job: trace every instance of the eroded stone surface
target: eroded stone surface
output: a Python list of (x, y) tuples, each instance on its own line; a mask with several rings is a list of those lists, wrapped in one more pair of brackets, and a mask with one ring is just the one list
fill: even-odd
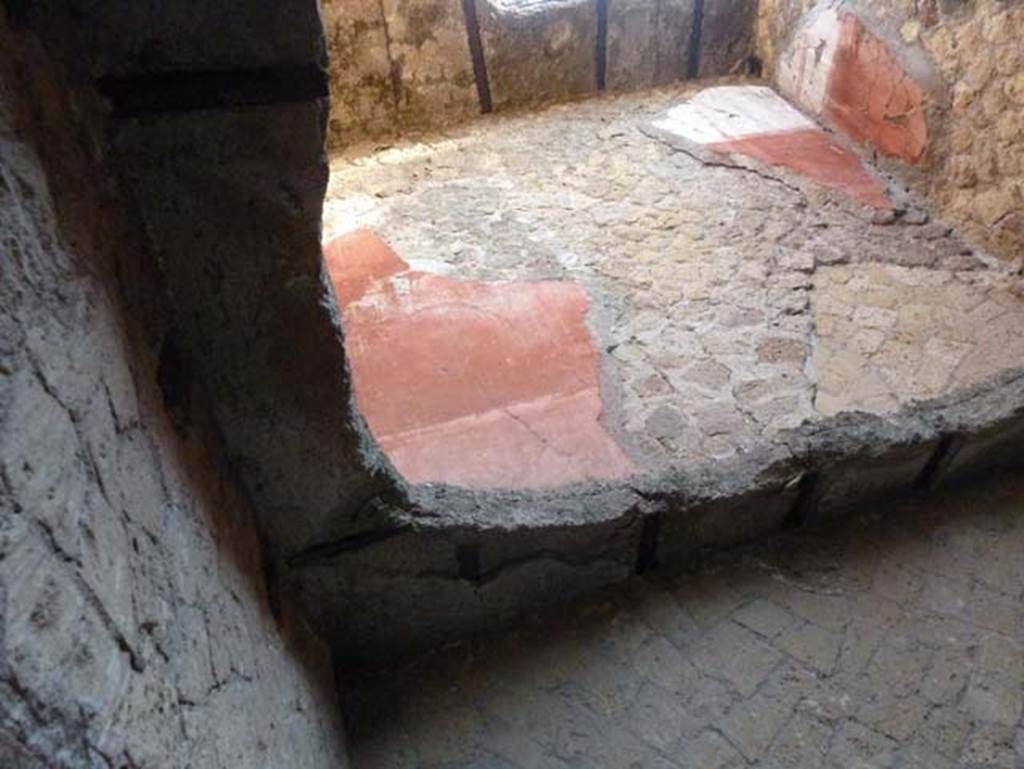
[(984, 766), (1012, 767), (1024, 760), (1024, 511), (1020, 476), (984, 488), (970, 488), (940, 500), (887, 506), (829, 533), (806, 529), (710, 561), (694, 573), (641, 580), (568, 611), (531, 617), (502, 632), (442, 650), (370, 682), (354, 704), (353, 758), (368, 769), (418, 767), (649, 767), (678, 769), (745, 766), (844, 769), (856, 766), (927, 767), (931, 769)]
[(891, 412), (915, 398), (935, 397), (992, 375), (1009, 361), (1024, 359), (1024, 317), (1019, 296), (987, 272), (928, 271), (905, 266), (872, 264), (828, 267), (816, 271), (814, 312), (816, 339), (811, 365), (817, 375), (816, 408), (826, 414), (855, 409), (881, 413)]
[(741, 74), (746, 72), (747, 59), (753, 52), (753, 30), (757, 4), (749, 0), (711, 0), (704, 3), (704, 8), (701, 32), (701, 47), (697, 74), (701, 77)]
[[(378, 228), (407, 260), (440, 264), (448, 275), (477, 280), (570, 279), (586, 286), (595, 303), (589, 320), (602, 348), (608, 427), (644, 468), (733, 457), (772, 440), (781, 431), (849, 407), (887, 414), (893, 406), (931, 398), (1020, 363), (1015, 333), (1022, 310), (1014, 275), (977, 255), (944, 224), (873, 224), (841, 193), (793, 184), (791, 175), (708, 165), (642, 133), (641, 127), (683, 97), (685, 90), (667, 90), (551, 109), (535, 115), (491, 120), (436, 141), (404, 145), (373, 155), (336, 158), (326, 208), (327, 235), (364, 223)], [(854, 377), (844, 356), (830, 355), (833, 331), (826, 328), (834, 264), (853, 274), (871, 274), (888, 264), (914, 301), (904, 312), (947, 313), (962, 343), (985, 348), (940, 382), (936, 375), (954, 356), (920, 320), (877, 330), (865, 312), (875, 294), (873, 284), (855, 279), (847, 305), (860, 312), (846, 331), (850, 344), (875, 344), (887, 360), (907, 345), (918, 345), (914, 364), (893, 363), (884, 399), (854, 398), (838, 404), (825, 395), (858, 392), (836, 384)], [(976, 314), (950, 315), (950, 296), (968, 303), (998, 305), (1006, 331)], [(933, 284), (951, 287), (950, 294), (923, 288)]]
[(386, 0), (383, 5), (388, 35), (388, 52), (393, 63), (397, 87), (397, 111), (400, 129), (405, 130), (436, 126), (445, 122), (463, 120), (479, 112), (476, 86), (461, 3), (450, 0)]
[(829, 81), (826, 115), (836, 127), (855, 139), (873, 145), (886, 154), (910, 163), (918, 162), (927, 148), (928, 134), (925, 111), (925, 95), (921, 86), (905, 72), (893, 53), (883, 40), (869, 32), (854, 14), (846, 14), (841, 17), (837, 48)]

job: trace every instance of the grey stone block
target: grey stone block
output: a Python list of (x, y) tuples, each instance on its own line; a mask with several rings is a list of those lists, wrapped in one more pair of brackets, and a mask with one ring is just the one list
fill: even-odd
[(904, 494), (910, 491), (929, 463), (938, 445), (938, 440), (927, 440), (919, 443), (891, 446), (883, 445), (879, 451), (863, 451), (838, 460), (835, 464), (822, 468), (813, 493), (813, 506), (809, 511), (809, 522), (837, 517), (869, 500)]
[(608, 0), (607, 55), (607, 86), (611, 89), (633, 89), (665, 84), (687, 77), (694, 12), (694, 0)]
[(936, 485), (941, 486), (975, 475), (993, 471), (1019, 469), (1024, 467), (1024, 416), (1004, 420), (972, 434), (963, 437), (958, 440), (959, 446), (953, 450), (949, 459), (944, 463), (936, 480)]
[(701, 37), (701, 48), (699, 62), (699, 77), (711, 77), (742, 72), (744, 63), (753, 52), (753, 32), (757, 9), (756, 0), (705, 0)]
[(397, 106), (399, 123), (403, 130), (429, 127), (464, 119), (479, 112), (476, 83), (461, 3), (450, 0), (386, 0), (383, 4), (390, 44), (389, 49), (398, 83)]
[(641, 522), (637, 518), (630, 524), (614, 521), (595, 525), (546, 529), (525, 527), (522, 531), (409, 530), (361, 549), (293, 565), (292, 577), (309, 612), (317, 618), (336, 655), (347, 664), (369, 663), (399, 657), (497, 625), (542, 605), (563, 602), (626, 578), (633, 572)]
[(479, 21), (489, 81), (495, 108), (569, 99), (596, 92), (596, 47), (597, 20), (595, 0), (560, 0), (548, 3), (518, 3), (507, 0), (476, 0)]
[(750, 540), (781, 527), (799, 498), (798, 484), (794, 483), (784, 488), (763, 490), (708, 502), (691, 507), (679, 507), (664, 514), (661, 522), (657, 552), (657, 564), (670, 570), (685, 567), (699, 549), (712, 546), (725, 547)]
[(191, 352), (193, 365), (209, 392), (229, 450), (253, 499), (261, 499), (264, 526), (281, 558), (314, 543), (334, 540), (374, 526), (374, 507), (366, 505), (389, 484), (365, 463), (374, 453), (372, 441), (348, 398), (348, 376), (334, 294), (321, 270), (320, 217), (327, 172), (323, 149), (323, 103), (311, 102), (260, 108), (167, 114), (122, 125), (116, 144), (171, 293), (180, 345)]

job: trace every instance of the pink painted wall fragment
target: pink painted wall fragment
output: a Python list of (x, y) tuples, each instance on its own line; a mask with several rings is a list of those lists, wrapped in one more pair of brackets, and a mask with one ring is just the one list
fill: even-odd
[(887, 44), (868, 31), (856, 16), (845, 13), (840, 22), (839, 39), (828, 84), (825, 116), (836, 126), (858, 141), (871, 143), (884, 153), (910, 163), (918, 162), (925, 151), (928, 135), (924, 105), (925, 96), (920, 86), (904, 71)]
[(856, 141), (872, 145), (883, 153), (913, 164), (920, 161), (926, 150), (929, 137), (926, 113), (926, 94), (922, 87), (904, 68), (888, 44), (868, 30), (856, 15), (827, 7), (810, 12), (779, 61), (776, 77), (781, 92), (812, 114), (820, 116)]

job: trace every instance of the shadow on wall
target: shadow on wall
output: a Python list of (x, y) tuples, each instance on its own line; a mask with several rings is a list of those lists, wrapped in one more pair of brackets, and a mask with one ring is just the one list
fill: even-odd
[(324, 0), (323, 8), (330, 58), (331, 107), (329, 146), (335, 150), (353, 142), (442, 126), (497, 109), (584, 97), (606, 89), (637, 89), (695, 77), (708, 77), (739, 72), (750, 66), (756, 3), (752, 0), (718, 0), (705, 6), (705, 0), (462, 0)]
[(241, 766), (339, 767), (347, 764), (326, 652), (285, 600), (273, 611), (264, 569), (269, 565), (253, 512), (235, 478), (199, 387), (190, 379), (185, 352), (175, 361), (169, 344), (158, 368), (154, 352), (172, 320), (158, 266), (149, 257), (133, 207), (112, 180), (99, 105), (89, 87), (61, 67), (66, 51), (55, 42), (61, 14), (42, 15), (46, 47), (27, 29), (9, 30), (0, 9), (0, 229), (5, 251), (0, 286), (0, 643), (0, 765), (7, 767), (157, 766), (198, 764), (216, 769)]

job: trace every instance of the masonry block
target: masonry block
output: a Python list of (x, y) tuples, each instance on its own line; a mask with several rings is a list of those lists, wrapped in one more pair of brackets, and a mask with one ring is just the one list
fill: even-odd
[(456, 121), (478, 113), (479, 109), (475, 79), (462, 6), (454, 0), (385, 0), (383, 4), (392, 60), (397, 83), (397, 104), (398, 118), (402, 129), (413, 129), (434, 126), (441, 122)]
[(608, 4), (607, 50), (607, 87), (611, 89), (629, 89), (661, 85), (687, 78), (694, 13), (694, 0), (611, 0)]
[(746, 70), (746, 63), (753, 52), (753, 31), (757, 8), (757, 0), (705, 0), (701, 33), (701, 47), (698, 73), (700, 77), (712, 77), (730, 74), (743, 74)]
[(596, 51), (597, 16), (595, 0), (565, 0), (555, 3), (522, 3), (505, 0), (477, 0), (477, 9), (489, 81), (495, 108), (580, 97), (596, 91)]

